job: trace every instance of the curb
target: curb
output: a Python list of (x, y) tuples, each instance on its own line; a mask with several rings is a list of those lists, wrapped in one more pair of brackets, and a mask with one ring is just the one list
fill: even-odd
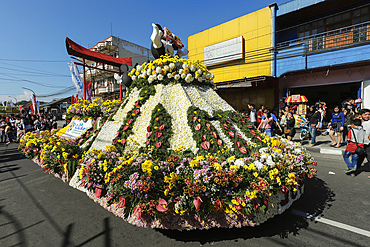
[(342, 156), (344, 152), (344, 150), (338, 149), (340, 150), (336, 149), (326, 148), (310, 147), (305, 147), (306, 149), (307, 150), (311, 152), (315, 152), (323, 154), (338, 155)]

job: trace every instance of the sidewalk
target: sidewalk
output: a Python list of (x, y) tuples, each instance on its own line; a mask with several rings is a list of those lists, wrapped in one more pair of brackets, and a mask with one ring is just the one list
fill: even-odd
[(299, 130), (298, 130), (293, 141), (301, 142), (303, 146), (309, 151), (312, 152), (316, 152), (324, 154), (341, 155), (344, 153), (346, 147), (347, 146), (342, 144), (339, 148), (332, 147), (330, 146), (332, 142), (332, 141), (329, 135), (324, 135), (326, 136), (319, 134), (316, 138), (316, 145), (312, 147), (309, 146), (311, 139), (306, 139), (302, 141), (302, 143), (298, 138), (299, 134)]

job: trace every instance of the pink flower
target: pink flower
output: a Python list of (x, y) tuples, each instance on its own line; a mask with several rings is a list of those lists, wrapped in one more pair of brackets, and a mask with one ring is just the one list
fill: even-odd
[(230, 131), (228, 132), (231, 137), (234, 137), (235, 136), (234, 132)]
[(152, 132), (148, 132), (146, 135), (147, 139), (148, 138), (151, 136)]
[(121, 142), (122, 146), (123, 145), (126, 143), (126, 139), (122, 139)]
[(162, 144), (162, 142), (158, 142), (155, 144), (157, 148), (160, 148)]
[(137, 219), (141, 219), (142, 215), (142, 210), (138, 204), (134, 209), (134, 213), (137, 218)]
[(157, 202), (160, 202), (156, 205), (156, 209), (160, 212), (164, 212), (168, 210), (168, 203), (163, 199), (159, 199), (159, 201)]
[(125, 125), (122, 130), (124, 131), (128, 129), (129, 127), (126, 125)]
[(159, 130), (163, 130), (165, 126), (164, 124), (158, 127)]
[(217, 143), (220, 147), (222, 144), (222, 140), (218, 139), (217, 142)]
[(194, 123), (197, 119), (198, 118), (193, 116), (192, 119), (192, 120)]
[(210, 143), (207, 141), (206, 141), (201, 144), (202, 148), (207, 149), (205, 150), (209, 150), (210, 146)]
[(206, 125), (206, 128), (210, 131), (211, 131), (211, 127), (210, 129), (211, 125), (208, 123), (204, 124)]
[(206, 139), (206, 135), (201, 135), (202, 140), (205, 141)]
[(118, 208), (121, 208), (125, 207), (125, 198), (124, 197), (120, 197), (119, 200)]
[(239, 149), (241, 145), (242, 144), (238, 141), (236, 141), (236, 145)]
[(132, 123), (133, 121), (133, 119), (129, 119), (127, 123), (128, 125)]
[(156, 135), (157, 139), (158, 138), (162, 136), (162, 132), (157, 132)]
[(100, 198), (101, 197), (102, 189), (102, 185), (98, 185), (100, 186), (96, 186), (95, 193), (96, 197)]
[(217, 138), (217, 134), (214, 132), (212, 132), (211, 134), (216, 140)]
[(240, 149), (240, 153), (241, 151), (243, 154), (247, 154), (247, 149), (244, 147), (240, 147), (239, 151)]
[(202, 203), (202, 201), (200, 197), (198, 196), (194, 199), (193, 203), (197, 211), (199, 211), (200, 207)]
[(194, 126), (195, 130), (199, 131), (201, 128), (201, 124), (198, 124)]

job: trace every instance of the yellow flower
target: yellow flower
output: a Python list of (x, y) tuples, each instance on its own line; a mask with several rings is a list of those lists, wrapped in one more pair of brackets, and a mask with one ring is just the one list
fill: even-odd
[(228, 158), (227, 161), (229, 163), (233, 163), (235, 160), (235, 156), (232, 156)]

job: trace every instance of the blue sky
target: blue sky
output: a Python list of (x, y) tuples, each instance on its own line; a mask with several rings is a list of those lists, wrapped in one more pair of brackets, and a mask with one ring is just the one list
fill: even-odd
[[(15, 101), (14, 97), (19, 101), (24, 99), (29, 100), (29, 90), (22, 89), (22, 87), (30, 88), (38, 95), (45, 95), (59, 92), (73, 85), (71, 79), (67, 61), (71, 60), (65, 49), (65, 37), (69, 37), (76, 42), (86, 47), (90, 47), (110, 36), (112, 31), (113, 35), (142, 46), (149, 48), (151, 42), (149, 38), (152, 30), (151, 23), (158, 23), (169, 28), (173, 32), (180, 37), (186, 46), (188, 36), (262, 8), (274, 2), (269, 0), (249, 1), (242, 0), (226, 1), (196, 1), (192, 0), (182, 1), (117, 1), (74, 0), (52, 1), (41, 0), (25, 1), (14, 0), (10, 1), (1, 1), (0, 16), (0, 101), (9, 100)], [(77, 92), (76, 90), (48, 98), (39, 98), (40, 101), (49, 101), (55, 98), (67, 97)], [(288, 1), (286, 0), (275, 1), (278, 5)]]

